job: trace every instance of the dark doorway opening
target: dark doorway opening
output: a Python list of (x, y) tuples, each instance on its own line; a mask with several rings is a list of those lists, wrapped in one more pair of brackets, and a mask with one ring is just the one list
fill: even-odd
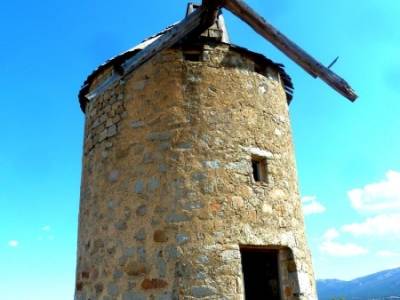
[(245, 300), (258, 300), (262, 299), (275, 300), (280, 300), (280, 286), (278, 264), (278, 258), (279, 250), (275, 249), (244, 248), (243, 248), (241, 248), (241, 254), (242, 266), (245, 290)]

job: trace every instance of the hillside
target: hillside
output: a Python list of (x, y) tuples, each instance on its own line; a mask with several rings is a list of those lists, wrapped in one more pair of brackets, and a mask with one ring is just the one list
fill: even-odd
[(345, 281), (333, 279), (321, 280), (317, 280), (317, 287), (319, 300), (331, 300), (343, 297), (346, 300), (391, 300), (400, 299), (400, 268), (395, 269), (387, 270), (359, 278), (349, 281)]

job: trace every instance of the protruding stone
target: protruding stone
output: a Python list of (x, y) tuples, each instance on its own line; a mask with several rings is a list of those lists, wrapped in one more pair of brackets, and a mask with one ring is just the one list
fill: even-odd
[(166, 248), (167, 258), (170, 260), (175, 260), (175, 259), (180, 257), (182, 253), (181, 252), (177, 247), (172, 245), (168, 245)]
[(119, 175), (119, 171), (118, 170), (114, 170), (112, 171), (111, 171), (108, 177), (108, 180), (113, 183), (114, 181), (115, 183), (118, 179)]
[(148, 133), (147, 139), (151, 141), (167, 141), (171, 139), (171, 133), (169, 132), (153, 132), (149, 134)]
[(179, 244), (183, 244), (189, 241), (189, 237), (185, 234), (180, 233), (176, 235), (176, 242)]
[(137, 179), (139, 180), (136, 180), (135, 184), (134, 189), (136, 193), (141, 194), (144, 192), (144, 183), (142, 179)]
[(127, 225), (125, 221), (118, 221), (118, 222), (114, 224), (114, 227), (118, 230), (122, 231), (127, 229)]
[(226, 250), (221, 253), (221, 258), (222, 256), (223, 261), (228, 261), (238, 259), (240, 259), (240, 251), (238, 250)]
[(113, 125), (107, 129), (107, 137), (111, 137), (117, 134), (117, 126), (115, 125)]
[(138, 247), (137, 248), (137, 255), (139, 262), (145, 262), (146, 260), (146, 249), (144, 247), (140, 246)]
[(147, 212), (147, 206), (145, 205), (140, 205), (136, 210), (136, 214), (139, 216), (145, 216)]
[(156, 296), (156, 300), (175, 300), (179, 299), (176, 297), (175, 299), (173, 296), (170, 292), (166, 292), (158, 296)]
[(212, 160), (214, 161), (204, 161), (203, 163), (206, 168), (214, 169), (218, 169), (220, 166), (220, 161), (216, 160)]
[(166, 275), (167, 269), (167, 265), (165, 261), (162, 257), (158, 256), (157, 257), (156, 261), (156, 265), (159, 275), (159, 277), (164, 278)]
[(159, 167), (159, 171), (163, 173), (167, 172), (168, 168), (169, 167), (165, 164), (160, 164)]
[(118, 286), (114, 283), (109, 283), (107, 286), (107, 290), (108, 294), (112, 296), (116, 296), (119, 292), (119, 290)]
[(166, 219), (167, 223), (178, 223), (188, 221), (191, 219), (188, 216), (180, 214), (169, 214)]
[(154, 191), (160, 187), (160, 182), (158, 178), (154, 177), (150, 178), (150, 179), (148, 183), (148, 187), (149, 191), (153, 192)]
[(141, 287), (146, 290), (153, 289), (159, 289), (164, 288), (169, 285), (168, 284), (167, 282), (161, 279), (146, 279), (148, 278), (144, 279), (142, 283), (141, 282)]
[(146, 267), (143, 263), (135, 262), (131, 262), (126, 265), (124, 270), (127, 275), (132, 276), (137, 276), (142, 275), (147, 273), (147, 271)]
[(168, 240), (168, 235), (166, 231), (162, 230), (156, 230), (153, 235), (153, 238), (155, 242), (164, 243), (162, 242), (167, 242)]
[(137, 241), (144, 241), (146, 238), (146, 232), (144, 228), (142, 228), (134, 235), (136, 236), (134, 236)]
[(145, 86), (146, 86), (147, 80), (143, 80), (135, 82), (133, 86), (134, 90), (140, 91), (144, 90)]
[(97, 283), (96, 285), (95, 283), (95, 288), (96, 294), (100, 294), (102, 293), (104, 289), (104, 285), (101, 283)]
[(216, 294), (216, 289), (210, 286), (193, 286), (191, 289), (192, 296), (196, 298), (201, 298), (208, 297), (212, 296)]
[(128, 291), (123, 294), (122, 300), (145, 300), (148, 298), (143, 294), (139, 292), (129, 291)]
[(144, 126), (144, 122), (139, 120), (137, 121), (132, 121), (131, 123), (131, 127), (134, 128), (139, 128)]
[(135, 248), (133, 247), (127, 247), (129, 248), (125, 249), (124, 254), (124, 256), (128, 257), (132, 257), (133, 256), (135, 252)]

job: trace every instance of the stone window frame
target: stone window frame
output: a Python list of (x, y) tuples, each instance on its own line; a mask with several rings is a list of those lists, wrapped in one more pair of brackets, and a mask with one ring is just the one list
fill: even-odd
[(257, 183), (268, 183), (268, 168), (267, 161), (265, 157), (263, 157), (252, 155), (251, 157), (252, 173), (253, 181)]
[[(250, 166), (249, 171), (249, 176), (251, 177), (251, 181), (253, 184), (262, 185), (266, 185), (270, 183), (270, 177), (269, 168), (270, 162), (273, 156), (272, 153), (267, 150), (256, 147), (247, 147), (246, 150), (248, 153), (250, 157), (249, 162)], [(253, 161), (259, 161), (264, 169), (265, 170), (260, 170), (265, 174), (261, 174), (263, 179), (259, 180), (255, 180), (253, 173)]]

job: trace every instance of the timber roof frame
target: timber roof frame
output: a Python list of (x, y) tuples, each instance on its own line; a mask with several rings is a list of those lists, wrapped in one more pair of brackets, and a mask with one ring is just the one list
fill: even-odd
[[(351, 101), (355, 101), (358, 97), (352, 88), (345, 80), (323, 65), (280, 32), (259, 15), (242, 0), (203, 0), (201, 6), (181, 21), (171, 26), (159, 34), (145, 41), (138, 46), (108, 61), (105, 65), (115, 64), (115, 66), (119, 65), (116, 69), (116, 73), (97, 88), (97, 93), (87, 94), (90, 87), (91, 79), (102, 69), (104, 65), (101, 66), (89, 76), (79, 94), (80, 101), (83, 112), (87, 102), (108, 87), (128, 74), (163, 50), (173, 46), (188, 36), (199, 35), (213, 24), (218, 16), (221, 8), (227, 9), (246, 23), (255, 31), (275, 46), (313, 77), (320, 78), (338, 92)], [(293, 90), (293, 86), (290, 80), (289, 89)]]

